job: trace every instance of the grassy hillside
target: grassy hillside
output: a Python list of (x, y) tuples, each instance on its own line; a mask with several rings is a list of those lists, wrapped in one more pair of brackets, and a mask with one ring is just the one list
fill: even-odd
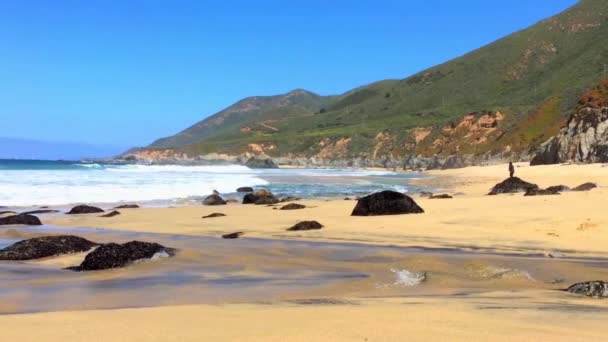
[[(313, 156), (323, 152), (330, 144), (347, 144), (346, 152), (340, 148), (340, 157), (391, 155), (396, 158), (412, 154), (441, 155), (464, 153), (519, 153), (531, 148), (558, 131), (561, 120), (576, 107), (579, 96), (608, 76), (608, 0), (583, 0), (569, 10), (465, 55), (402, 80), (385, 80), (356, 89), (339, 96), (325, 97), (301, 90), (278, 96), (246, 99), (174, 136), (156, 141), (150, 148), (174, 148), (194, 155), (215, 152), (243, 153), (250, 150), (253, 143), (272, 156), (286, 155)], [(470, 147), (472, 133), (446, 133), (445, 127), (453, 126), (467, 114), (472, 113), (500, 112), (503, 116), (497, 130), (491, 129), (484, 137), (476, 136), (474, 149)], [(422, 141), (415, 136), (423, 128), (431, 131)]]

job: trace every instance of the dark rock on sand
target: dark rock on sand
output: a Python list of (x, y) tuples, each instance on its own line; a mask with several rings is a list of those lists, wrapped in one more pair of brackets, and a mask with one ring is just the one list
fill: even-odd
[(420, 191), (419, 194), (420, 197), (429, 198), (433, 196), (433, 193), (431, 192), (424, 191)]
[(57, 213), (61, 211), (55, 210), (43, 209), (41, 210), (37, 210), (29, 211), (21, 213), (21, 215), (27, 215), (42, 214), (53, 213)]
[(225, 214), (221, 213), (212, 213), (212, 214), (201, 217), (204, 218), (211, 218), (222, 217), (226, 216)]
[(88, 251), (97, 244), (83, 238), (75, 236), (48, 236), (46, 237), (41, 237), (20, 241), (10, 246), (0, 250), (0, 260), (28, 260), (49, 257), (64, 254)]
[(452, 199), (453, 197), (447, 194), (442, 194), (438, 195), (434, 195), (428, 198), (433, 199)]
[(204, 199), (203, 202), (204, 205), (212, 206), (217, 205), (226, 205), (226, 201), (216, 194), (212, 194)]
[(568, 186), (562, 185), (559, 185), (555, 186), (551, 186), (545, 189), (548, 191), (557, 193), (570, 191), (570, 189)]
[(410, 214), (424, 213), (424, 210), (410, 197), (401, 193), (393, 191), (382, 191), (359, 199), (357, 204), (352, 212), (351, 216), (370, 216), (387, 215)]
[(595, 298), (608, 298), (608, 282), (602, 281), (588, 281), (590, 282), (585, 282), (572, 285), (567, 290), (568, 292), (579, 295), (582, 295)]
[(138, 260), (147, 259), (151, 259), (156, 253), (163, 253), (169, 256), (175, 256), (175, 249), (168, 248), (156, 243), (152, 243), (136, 241), (133, 241), (123, 244), (110, 243), (101, 245), (92, 252), (87, 255), (82, 263), (78, 266), (68, 268), (75, 271), (86, 271), (101, 270), (124, 267)]
[(117, 211), (115, 210), (107, 214), (103, 215), (102, 215), (99, 217), (109, 218), (117, 216), (121, 214), (119, 211)]
[(556, 195), (560, 195), (560, 193), (559, 192), (546, 189), (530, 189), (523, 195), (526, 196), (539, 196)]
[(573, 191), (589, 191), (595, 188), (597, 188), (597, 184), (593, 183), (588, 182), (580, 185), (570, 190)]
[(225, 239), (236, 239), (243, 235), (245, 233), (241, 232), (236, 232), (234, 233), (226, 234), (222, 235), (222, 238)]
[(243, 199), (243, 204), (251, 204), (262, 205), (275, 204), (280, 202), (279, 199), (274, 196), (269, 190), (261, 189), (251, 193), (246, 194)]
[(0, 225), (42, 225), (42, 224), (38, 217), (30, 215), (24, 214), (20, 214), (18, 215), (14, 215), (0, 218)]
[(301, 200), (301, 198), (297, 197), (293, 197), (290, 196), (280, 199), (281, 204), (282, 203), (296, 201)]
[(526, 182), (517, 177), (508, 178), (502, 182), (495, 185), (490, 191), (489, 195), (493, 195), (497, 194), (508, 193), (527, 192), (529, 190), (534, 190), (539, 188), (538, 185)]
[(261, 159), (253, 157), (252, 157), (245, 162), (245, 166), (246, 166), (253, 169), (277, 169), (278, 167), (273, 161), (273, 160), (269, 158), (265, 159)]
[(114, 208), (112, 209), (135, 209), (140, 208), (140, 206), (136, 204), (128, 204), (124, 205), (121, 205)]
[(85, 205), (80, 205), (71, 209), (67, 214), (82, 214), (101, 213), (105, 211), (97, 207)]
[(254, 191), (255, 190), (251, 187), (239, 187), (237, 190), (238, 193), (250, 193)]
[(289, 231), (298, 231), (317, 230), (321, 229), (325, 226), (316, 221), (303, 221), (298, 223), (292, 227), (287, 229)]
[(306, 208), (306, 206), (301, 204), (295, 203), (290, 203), (280, 208), (280, 210), (293, 210), (302, 209)]

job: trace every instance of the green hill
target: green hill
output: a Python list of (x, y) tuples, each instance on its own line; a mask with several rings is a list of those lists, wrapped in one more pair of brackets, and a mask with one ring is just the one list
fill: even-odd
[(561, 121), (576, 107), (579, 96), (608, 75), (608, 0), (582, 0), (575, 6), (562, 13), (465, 55), (402, 80), (386, 80), (361, 87), (338, 96), (321, 96), (302, 90), (296, 90), (284, 95), (268, 97), (254, 97), (243, 100), (172, 137), (161, 139), (152, 144), (148, 149), (173, 149), (192, 156), (216, 152), (231, 154), (260, 153), (275, 157), (314, 157), (328, 159), (366, 158), (372, 160), (385, 159), (400, 160), (412, 155), (431, 157), (436, 156), (465, 155), (488, 158), (495, 156), (525, 159), (533, 148), (557, 132)]

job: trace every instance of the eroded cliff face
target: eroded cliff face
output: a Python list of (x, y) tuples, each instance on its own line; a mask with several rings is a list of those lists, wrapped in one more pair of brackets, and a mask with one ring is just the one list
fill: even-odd
[(571, 115), (565, 126), (557, 136), (553, 137), (541, 145), (538, 152), (531, 161), (531, 165), (553, 164), (567, 162), (591, 163), (608, 162), (608, 107), (596, 108), (587, 107)]

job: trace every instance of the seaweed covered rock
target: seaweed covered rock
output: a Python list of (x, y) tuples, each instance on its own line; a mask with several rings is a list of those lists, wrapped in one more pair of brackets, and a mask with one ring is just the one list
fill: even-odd
[(0, 225), (42, 225), (42, 224), (38, 217), (32, 215), (26, 214), (19, 214), (17, 215), (13, 215), (0, 218)]
[(227, 202), (218, 195), (216, 194), (212, 194), (204, 199), (203, 202), (204, 205), (212, 206), (219, 205), (226, 205)]
[(389, 190), (376, 193), (370, 195), (359, 199), (351, 215), (352, 216), (371, 216), (388, 215), (411, 214), (415, 214), (424, 213), (424, 211), (413, 199), (406, 195), (401, 193)]
[(321, 229), (325, 226), (316, 221), (303, 221), (298, 223), (292, 227), (287, 229), (289, 231), (298, 231), (317, 230)]
[(71, 253), (84, 252), (89, 250), (98, 244), (80, 237), (68, 235), (64, 236), (53, 236), (41, 237), (20, 241), (12, 245), (0, 250), (0, 260), (27, 260), (36, 259)]
[(582, 295), (595, 298), (608, 298), (608, 282), (602, 281), (590, 281), (588, 282), (578, 283), (571, 286), (567, 289), (568, 292), (579, 295)]
[(490, 191), (489, 195), (493, 195), (506, 193), (510, 193), (527, 192), (530, 190), (534, 190), (539, 189), (538, 185), (524, 181), (517, 177), (508, 178), (502, 182), (495, 185)]
[(87, 255), (84, 260), (79, 266), (72, 267), (68, 268), (75, 271), (88, 271), (101, 270), (124, 267), (136, 261), (144, 259), (151, 259), (156, 256), (175, 256), (175, 249), (168, 248), (156, 243), (152, 243), (136, 241), (132, 241), (127, 243), (121, 244), (112, 243), (100, 245), (97, 249)]
[(79, 206), (74, 207), (67, 213), (65, 214), (83, 214), (100, 213), (104, 212), (104, 210), (100, 208), (92, 206), (86, 205), (77, 205)]

